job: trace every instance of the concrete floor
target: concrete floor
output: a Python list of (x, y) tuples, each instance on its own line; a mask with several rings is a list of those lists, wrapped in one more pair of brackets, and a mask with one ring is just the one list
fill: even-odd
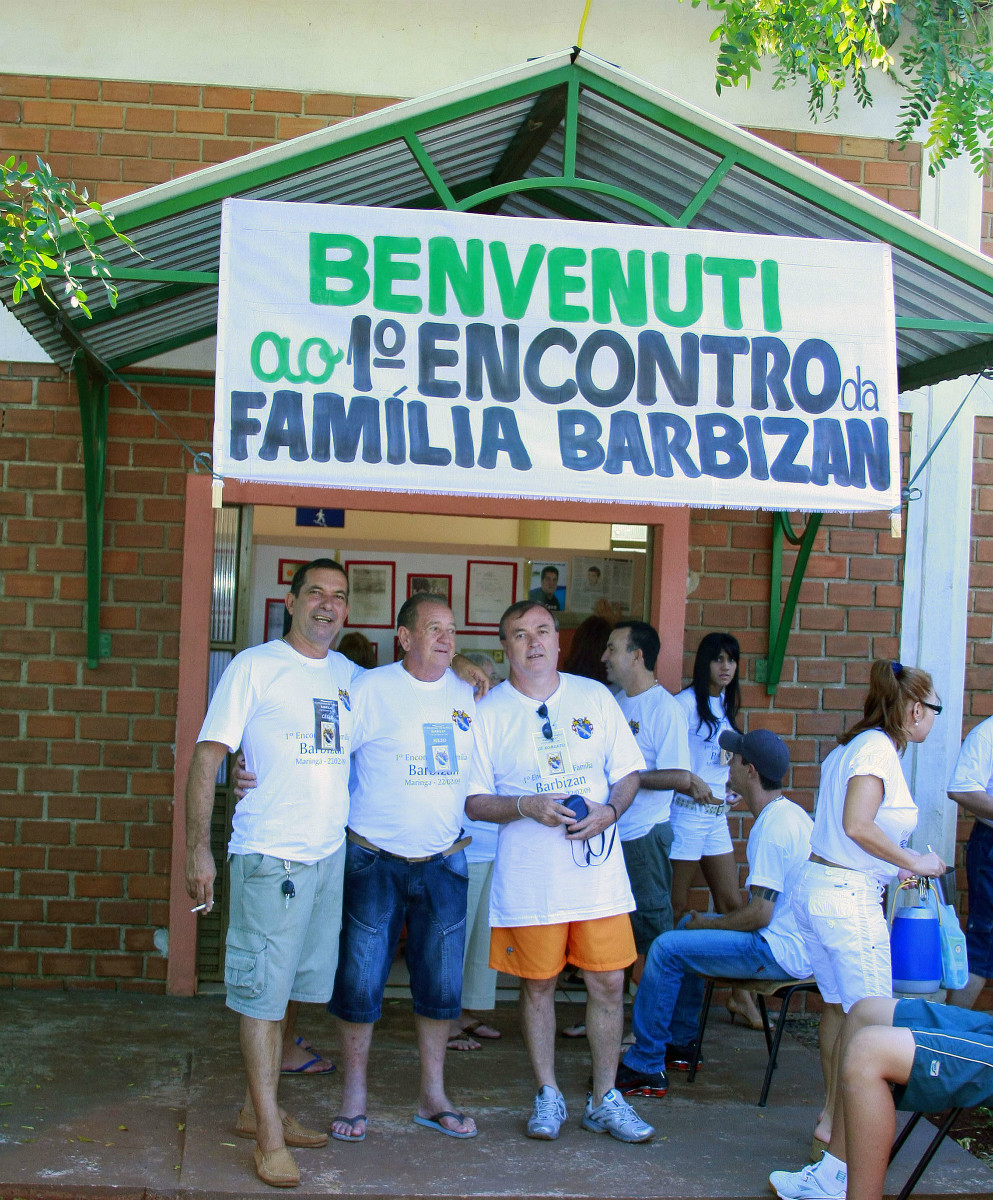
[[(648, 1145), (628, 1146), (579, 1127), (589, 1067), (585, 1041), (559, 1042), (560, 1082), (570, 1108), (569, 1124), (556, 1144), (528, 1141), (521, 1133), (534, 1089), (513, 1005), (500, 1005), (494, 1019), (506, 1036), (476, 1053), (449, 1053), (448, 1089), (453, 1102), (476, 1117), (481, 1136), (467, 1142), (446, 1138), (413, 1125), (418, 1067), (408, 1004), (392, 1000), (377, 1031), (371, 1066), (370, 1127), (365, 1143), (294, 1151), (303, 1178), (295, 1196), (416, 1197), (620, 1197), (624, 1198), (757, 1197), (769, 1200), (768, 1171), (804, 1163), (821, 1082), (815, 1053), (786, 1038), (768, 1108), (755, 1107), (766, 1057), (762, 1035), (729, 1024), (723, 1011), (715, 1011), (708, 1034), (705, 1065), (693, 1086), (676, 1074), (666, 1099), (635, 1101), (639, 1113), (657, 1127), (657, 1137)], [(195, 1200), (274, 1194), (254, 1175), (251, 1143), (232, 1134), (243, 1088), (235, 1020), (217, 996), (182, 999), (85, 992), (8, 991), (0, 994), (0, 1199), (183, 1197)], [(948, 1141), (914, 1195), (987, 1197), (993, 1193), (993, 1172)], [(280, 1092), (283, 1105), (306, 1124), (324, 1128), (338, 1111), (341, 1082), (337, 1073), (322, 1077), (285, 1077)], [(333, 1056), (335, 1039), (328, 1015), (308, 1010), (300, 1031)], [(890, 1175), (895, 1196), (929, 1136), (919, 1128)], [(581, 1011), (563, 1004), (561, 1026)]]

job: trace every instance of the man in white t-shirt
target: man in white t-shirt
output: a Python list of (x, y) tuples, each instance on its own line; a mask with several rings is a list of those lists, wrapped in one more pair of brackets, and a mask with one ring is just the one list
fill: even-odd
[(225, 964), (228, 1006), (240, 1014), (242, 1051), (248, 1077), (248, 1096), (235, 1128), (238, 1134), (256, 1139), (255, 1161), (258, 1177), (272, 1186), (296, 1186), (300, 1174), (286, 1146), (322, 1146), (327, 1135), (303, 1127), (277, 1107), (277, 1091), (282, 1053), (282, 1025), (289, 1001), (327, 1003), (336, 962), (340, 917), (351, 729), (350, 694), (358, 667), (330, 649), (348, 612), (348, 581), (342, 568), (331, 559), (318, 559), (298, 569), (285, 602), (292, 621), (286, 637), (241, 651), (226, 669), (212, 698), (190, 766), (186, 790), (187, 890), (199, 909), (209, 912), (213, 906), (215, 866), (209, 842), (217, 772), (227, 753), (242, 747), (256, 785), (236, 806), (230, 843), (230, 911)]
[(443, 1070), (450, 1023), (460, 1014), (468, 873), (462, 829), (475, 714), (474, 690), (449, 670), (456, 640), (452, 610), (437, 596), (418, 594), (405, 601), (398, 615), (398, 633), (404, 661), (366, 673), (356, 687), (353, 699), (353, 782), (349, 818), (340, 955), (329, 1009), (340, 1021), (345, 1078), (341, 1114), (332, 1123), (332, 1136), (341, 1141), (361, 1141), (366, 1135), (367, 1067), (375, 1020), (380, 1019), (384, 989), (403, 925), (407, 930), (406, 952), (421, 1064), (421, 1081), (415, 1123), (454, 1138), (476, 1136), (474, 1120), (453, 1110), (444, 1089)]
[[(525, 600), (510, 606), (501, 619), (500, 635), (510, 668), (510, 679), (479, 703), (466, 813), (472, 819), (495, 822), (500, 828), (490, 902), (491, 966), (521, 978), (522, 1027), (539, 1088), (527, 1127), (528, 1137), (554, 1140), (568, 1114), (555, 1077), (555, 990), (558, 975), (568, 961), (583, 969), (588, 993), (586, 1020), (595, 1077), (582, 1122), (585, 1128), (632, 1142), (646, 1141), (654, 1132), (612, 1087), (623, 1026), (623, 970), (635, 960), (635, 948), (628, 914), (635, 907), (613, 825), (635, 799), (644, 760), (618, 706), (607, 689), (593, 680), (557, 672), (558, 634), (554, 616), (539, 602)], [(589, 807), (584, 817), (565, 805), (578, 800)]]
[(810, 854), (811, 817), (781, 794), (781, 782), (790, 764), (786, 744), (771, 731), (759, 729), (744, 735), (730, 730), (720, 733), (720, 746), (732, 754), (727, 788), (742, 798), (755, 819), (747, 844), (749, 905), (722, 916), (708, 917), (691, 912), (675, 930), (661, 935), (650, 949), (634, 1004), (632, 1026), (636, 1041), (618, 1067), (616, 1087), (626, 1095), (664, 1096), (667, 1089), (666, 1064), (684, 1067), (692, 1056), (704, 986), (700, 974), (737, 978), (798, 979), (810, 974), (810, 965), (791, 910), (790, 895)]
[(690, 770), (687, 721), (680, 705), (654, 676), (661, 643), (657, 631), (645, 621), (623, 620), (614, 625), (603, 656), (608, 682), (624, 689), (615, 696), (649, 768), (640, 775), (640, 788), (634, 801), (617, 825), (636, 908), (631, 917), (638, 957), (633, 974), (636, 982), (650, 945), (662, 933), (672, 929), (673, 915), (671, 902), (672, 870), (668, 856), (673, 834), (669, 819), (674, 789), (702, 802), (710, 796), (710, 788)]
[(986, 983), (993, 975), (993, 716), (985, 720), (971, 730), (961, 747), (947, 791), (948, 797), (976, 819), (966, 848), (966, 870), (968, 882), (969, 911), (966, 929), (969, 971), (969, 980), (964, 988), (948, 992), (946, 1002), (959, 1007), (972, 1008)]

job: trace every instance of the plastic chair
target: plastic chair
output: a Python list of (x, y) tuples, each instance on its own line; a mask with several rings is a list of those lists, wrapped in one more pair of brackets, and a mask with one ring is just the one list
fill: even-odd
[[(713, 994), (715, 987), (739, 988), (756, 993), (759, 1009), (762, 1017), (768, 1054), (768, 1062), (758, 1102), (758, 1107), (765, 1107), (769, 1092), (788, 1013), (790, 1001), (795, 993), (804, 992), (819, 993), (816, 981), (812, 976), (801, 980), (738, 979), (704, 976), (706, 986), (697, 1033), (695, 1050), (690, 1062), (688, 1082), (693, 1082), (699, 1064), (704, 1036)], [(782, 999), (774, 1031), (770, 1033), (766, 997)]]

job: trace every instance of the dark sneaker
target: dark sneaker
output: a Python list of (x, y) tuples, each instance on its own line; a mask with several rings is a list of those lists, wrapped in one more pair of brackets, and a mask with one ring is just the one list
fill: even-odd
[[(689, 1071), (693, 1055), (696, 1049), (696, 1042), (691, 1042), (687, 1044), (670, 1044), (667, 1048), (665, 1057), (666, 1067), (673, 1070), (682, 1071)], [(703, 1059), (699, 1058), (697, 1065), (698, 1070), (703, 1064)]]
[(629, 1067), (622, 1061), (618, 1066), (615, 1081), (615, 1088), (623, 1095), (640, 1095), (648, 1097), (660, 1098), (665, 1096), (668, 1090), (668, 1081), (665, 1072), (646, 1073), (638, 1071)]

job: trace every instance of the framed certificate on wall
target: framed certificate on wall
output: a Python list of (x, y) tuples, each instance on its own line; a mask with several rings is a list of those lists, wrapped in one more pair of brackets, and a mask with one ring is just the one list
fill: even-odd
[(503, 612), (516, 600), (517, 576), (518, 567), (516, 562), (502, 562), (478, 560), (467, 560), (467, 578), (465, 612), (466, 628), (497, 627)]

